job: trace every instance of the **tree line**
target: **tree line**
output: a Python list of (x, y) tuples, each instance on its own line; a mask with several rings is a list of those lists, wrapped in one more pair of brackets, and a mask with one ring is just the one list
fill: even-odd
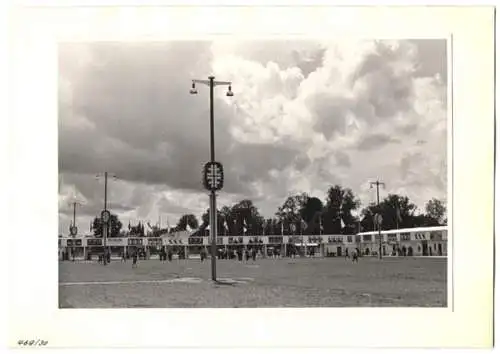
[[(446, 225), (447, 221), (445, 201), (434, 198), (428, 201), (423, 212), (418, 212), (415, 204), (410, 201), (408, 197), (396, 194), (389, 194), (377, 205), (374, 201), (357, 213), (361, 205), (360, 201), (350, 188), (344, 188), (338, 184), (328, 188), (324, 201), (316, 197), (312, 197), (305, 193), (301, 193), (287, 197), (283, 204), (279, 206), (273, 218), (264, 218), (251, 200), (247, 199), (242, 200), (231, 206), (224, 205), (217, 212), (217, 227), (218, 235), (236, 236), (245, 235), (278, 235), (305, 234), (309, 235), (330, 234), (354, 234), (358, 232), (376, 230), (375, 220), (374, 216), (379, 213), (382, 217), (382, 230), (418, 227)], [(169, 230), (155, 226), (151, 227), (150, 236), (159, 236), (167, 232), (184, 231), (192, 231), (194, 235), (207, 235), (209, 231), (209, 209), (201, 217), (200, 223), (194, 214), (184, 214), (178, 221), (176, 225)], [(110, 237), (123, 236), (122, 225), (117, 216), (113, 214), (111, 221)], [(129, 233), (145, 237), (144, 224), (140, 223), (133, 226), (129, 225)], [(96, 217), (93, 222), (94, 236), (101, 236), (100, 218)]]

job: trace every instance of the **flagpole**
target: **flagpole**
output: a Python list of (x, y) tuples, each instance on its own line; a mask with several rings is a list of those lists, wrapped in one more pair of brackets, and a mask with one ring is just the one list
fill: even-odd
[(399, 221), (401, 217), (399, 206), (399, 203), (396, 207), (396, 228), (398, 231), (399, 227)]

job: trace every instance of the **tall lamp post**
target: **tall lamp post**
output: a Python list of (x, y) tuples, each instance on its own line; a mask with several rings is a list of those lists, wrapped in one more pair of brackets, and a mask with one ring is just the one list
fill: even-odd
[[(78, 229), (76, 225), (76, 205), (80, 205), (80, 203), (76, 201), (73, 201), (73, 202), (69, 204), (73, 206), (73, 219), (72, 223), (69, 228), (71, 238), (75, 238), (78, 232)], [(71, 248), (71, 252), (73, 260), (74, 262), (74, 255), (75, 249), (73, 245)]]
[[(190, 91), (191, 94), (197, 94), (196, 83), (207, 85), (210, 89), (210, 163), (213, 167), (216, 162), (215, 159), (214, 126), (214, 86), (228, 86), (227, 96), (229, 97), (233, 96), (233, 92), (231, 90), (231, 82), (221, 81), (215, 81), (215, 76), (209, 76), (207, 80), (192, 80), (192, 87)], [(216, 245), (217, 232), (216, 203), (215, 187), (210, 190), (210, 211), (209, 215), (211, 243), (211, 262), (212, 280), (216, 282), (216, 258), (217, 254)], [(211, 171), (213, 181), (218, 177), (214, 166)], [(222, 166), (220, 166), (221, 170)]]
[(72, 223), (70, 227), (70, 232), (71, 236), (75, 237), (77, 233), (78, 229), (76, 225), (76, 207), (77, 205), (81, 205), (82, 204), (76, 201), (74, 201), (69, 204), (73, 207), (73, 219)]
[(379, 259), (382, 259), (382, 243), (381, 230), (382, 218), (380, 210), (379, 189), (380, 185), (381, 186), (385, 187), (385, 183), (381, 182), (378, 180), (374, 182), (370, 182), (370, 188), (373, 188), (374, 184), (376, 186), (377, 196), (377, 206), (378, 212), (375, 216), (377, 225), (378, 225), (379, 248)]
[[(107, 248), (107, 239), (109, 231), (110, 213), (107, 208), (107, 189), (108, 179), (109, 173), (104, 171), (104, 208), (101, 214), (102, 229), (103, 247), (104, 250), (103, 265), (107, 264), (106, 254)], [(111, 175), (112, 178), (116, 180), (118, 178), (114, 175)], [(96, 178), (100, 178), (102, 175), (96, 175)]]

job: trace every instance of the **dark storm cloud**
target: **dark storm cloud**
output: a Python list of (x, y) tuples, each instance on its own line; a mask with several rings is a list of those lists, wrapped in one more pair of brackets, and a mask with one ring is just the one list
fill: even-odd
[(404, 125), (396, 126), (396, 129), (398, 133), (402, 133), (406, 135), (409, 135), (413, 133), (417, 130), (419, 126), (418, 123), (414, 122), (410, 122)]
[[(201, 181), (203, 165), (209, 160), (209, 129), (208, 88), (202, 85), (198, 87), (199, 95), (193, 96), (188, 94), (192, 78), (204, 78), (210, 71), (210, 42), (161, 43), (120, 44), (116, 43), (78, 44), (68, 44), (62, 51), (65, 55), (77, 46), (83, 46), (90, 51), (90, 63), (78, 80), (71, 82), (71, 57), (62, 57), (60, 61), (61, 75), (70, 81), (72, 101), (60, 101), (59, 160), (60, 171), (66, 173), (93, 174), (108, 170), (126, 181), (163, 185), (175, 189), (203, 191)], [(245, 144), (235, 141), (229, 132), (234, 113), (228, 105), (216, 98), (215, 105), (216, 159), (223, 163), (226, 171), (225, 192), (231, 194), (253, 194), (249, 183), (268, 178), (268, 171), (273, 168), (280, 170), (294, 162), (297, 152), (291, 148), (266, 144)], [(88, 123), (80, 126), (71, 123), (76, 115)], [(94, 194), (87, 196), (91, 199), (98, 197)], [(222, 89), (216, 97), (225, 94)]]
[(347, 115), (351, 108), (352, 100), (341, 97), (335, 97), (330, 94), (322, 93), (309, 97), (308, 106), (312, 112), (314, 112), (316, 119), (314, 127), (316, 131), (321, 131), (327, 140), (331, 139), (334, 133), (338, 132), (342, 134), (345, 132), (345, 120)]
[[(201, 183), (202, 167), (209, 158), (209, 130), (208, 87), (198, 85), (198, 96), (188, 95), (192, 78), (206, 78), (212, 71), (212, 55), (221, 58), (222, 68), (236, 61), (231, 55), (241, 56), (245, 61), (262, 63), (264, 68), (242, 65), (251, 82), (262, 83), (247, 89), (256, 93), (246, 95), (243, 108), (238, 111), (235, 103), (224, 98), (225, 88), (216, 88), (215, 115), (216, 159), (224, 164), (225, 174), (224, 198), (232, 201), (249, 197), (269, 215), (300, 182), (322, 190), (331, 184), (359, 178), (361, 183), (365, 173), (357, 158), (337, 150), (335, 140), (339, 134), (351, 143), (359, 133), (358, 149), (364, 151), (380, 148), (397, 140), (391, 137), (416, 133), (420, 123), (409, 119), (402, 124), (393, 119), (397, 116), (415, 117), (412, 105), (416, 99), (413, 87), (415, 76), (432, 76), (443, 71), (442, 65), (433, 61), (433, 44), (417, 41), (391, 46), (379, 42), (376, 50), (362, 58), (356, 68), (323, 62), (324, 49), (316, 42), (250, 42), (228, 51), (228, 58), (212, 48), (212, 43), (202, 42), (65, 44), (61, 48), (60, 66), (61, 84), (59, 107), (59, 167), (65, 178), (65, 186), (74, 185), (87, 202), (81, 212), (93, 217), (102, 207), (103, 182), (94, 180), (95, 174), (106, 171), (116, 174), (122, 180), (110, 184), (113, 208), (124, 212), (135, 209), (134, 218), (149, 218), (159, 211), (168, 214), (198, 213), (205, 205), (204, 190)], [(303, 129), (302, 123), (311, 117), (314, 130), (326, 136), (326, 157), (310, 161), (307, 154), (315, 140), (308, 129), (283, 133), (277, 127), (273, 139), (267, 140), (255, 134), (255, 141), (251, 140), (247, 120), (258, 122), (258, 118), (280, 115), (279, 109), (244, 109), (259, 106), (264, 95), (271, 100), (286, 87), (294, 94), (283, 95), (292, 108), (286, 114), (292, 128)], [(417, 169), (423, 164), (417, 155), (393, 163), (392, 169), (413, 178), (411, 168)], [(293, 84), (283, 84), (283, 69), (298, 67), (307, 79), (304, 90), (295, 87), (304, 80), (300, 74)], [(337, 71), (347, 82), (325, 83), (324, 76), (318, 75), (324, 69), (325, 73)], [(379, 134), (369, 128), (382, 122), (389, 130)], [(430, 182), (441, 188), (444, 181), (429, 175)], [(351, 176), (340, 178), (334, 174), (337, 167), (342, 167), (342, 177), (348, 170)], [(357, 123), (347, 126), (346, 118), (353, 116)], [(418, 88), (424, 91), (429, 83), (420, 81)], [(62, 214), (71, 214), (71, 209), (63, 207)], [(217, 69), (222, 80), (226, 71)], [(237, 130), (239, 141), (230, 133)], [(348, 47), (344, 61), (351, 55)], [(262, 143), (265, 141), (281, 141), (281, 143)], [(158, 198), (162, 192), (166, 197)]]
[(252, 182), (264, 177), (264, 175), (260, 175), (264, 170), (266, 174), (272, 169), (280, 171), (292, 164), (299, 153), (295, 149), (285, 146), (266, 144), (247, 144), (243, 145), (238, 145), (231, 153), (228, 157), (228, 160), (231, 165), (231, 170), (241, 177), (242, 182)]
[(316, 131), (320, 132), (328, 139), (332, 139), (335, 133), (343, 135), (346, 130), (346, 117), (350, 114), (370, 124), (380, 120), (393, 119), (397, 114), (411, 110), (414, 98), (413, 81), (416, 68), (415, 64), (418, 60), (418, 50), (414, 44), (401, 42), (396, 46), (392, 46), (389, 42), (381, 41), (375, 45), (374, 50), (360, 61), (348, 78), (353, 92), (348, 94), (340, 95), (336, 92), (320, 90), (307, 97), (306, 104), (315, 119), (314, 127)]
[[(351, 78), (353, 86), (358, 80), (362, 80), (366, 86), (365, 90), (358, 98), (359, 105), (366, 104), (373, 108), (374, 117), (383, 118), (393, 117), (397, 112), (408, 110), (411, 105), (412, 85), (413, 73), (410, 71), (403, 74), (395, 72), (390, 63), (396, 62), (405, 55), (406, 46), (401, 46), (396, 49), (389, 48), (385, 43), (381, 42), (377, 44), (375, 52), (365, 57)], [(364, 114), (363, 118), (370, 118), (370, 115)]]
[(392, 136), (381, 134), (373, 134), (365, 136), (364, 136), (358, 144), (357, 147), (358, 149), (363, 151), (366, 150), (370, 150), (379, 148), (389, 143), (394, 143), (399, 142), (399, 140), (391, 137)]
[[(158, 203), (158, 207), (160, 212), (166, 213), (181, 214), (192, 214), (193, 212), (194, 211), (190, 208), (185, 207), (178, 205), (178, 201), (165, 198), (162, 198)], [(171, 223), (174, 221), (172, 220), (169, 222)]]
[(342, 151), (339, 151), (335, 153), (335, 157), (338, 165), (345, 167), (350, 167), (351, 165), (351, 163), (349, 155)]
[(419, 64), (417, 68), (416, 75), (422, 77), (432, 77), (437, 74), (441, 76), (446, 86), (447, 80), (447, 39), (416, 39), (409, 42), (416, 44), (418, 50)]

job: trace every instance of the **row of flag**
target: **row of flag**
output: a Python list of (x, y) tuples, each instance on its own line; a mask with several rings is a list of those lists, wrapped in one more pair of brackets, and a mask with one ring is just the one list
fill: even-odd
[[(151, 231), (160, 230), (161, 228), (161, 218), (157, 225), (152, 225), (148, 220), (146, 224)], [(399, 223), (402, 222), (402, 218), (400, 208), (396, 208), (396, 224), (399, 229)], [(300, 222), (300, 232), (302, 233), (303, 230), (307, 229), (308, 225), (305, 220), (301, 219)], [(226, 233), (230, 230), (229, 220), (225, 217), (224, 224), (224, 229)], [(336, 221), (340, 218), (341, 228), (345, 228), (346, 226), (341, 216), (339, 215), (333, 220)], [(243, 231), (245, 235), (250, 228), (248, 225), (245, 219), (243, 226)], [(270, 226), (267, 220), (264, 220), (262, 231), (263, 235), (264, 235), (266, 227)], [(319, 219), (320, 233), (324, 231), (322, 218), (320, 215)], [(290, 226), (291, 232), (296, 232), (296, 224), (291, 222)], [(166, 224), (166, 229), (169, 234), (171, 229), (169, 222), (167, 217)], [(283, 220), (280, 223), (281, 230), (281, 234), (283, 235), (285, 226)], [(188, 223), (186, 226), (186, 231), (193, 232), (194, 230)], [(358, 220), (358, 232), (362, 231), (361, 230), (360, 220)], [(90, 225), (90, 232), (94, 231), (93, 230), (93, 223), (91, 220)], [(132, 226), (129, 219), (128, 228), (129, 232), (132, 228)], [(139, 223), (139, 225), (143, 227), (145, 223)], [(210, 230), (210, 225), (205, 229)], [(236, 223), (236, 220), (233, 221)]]

